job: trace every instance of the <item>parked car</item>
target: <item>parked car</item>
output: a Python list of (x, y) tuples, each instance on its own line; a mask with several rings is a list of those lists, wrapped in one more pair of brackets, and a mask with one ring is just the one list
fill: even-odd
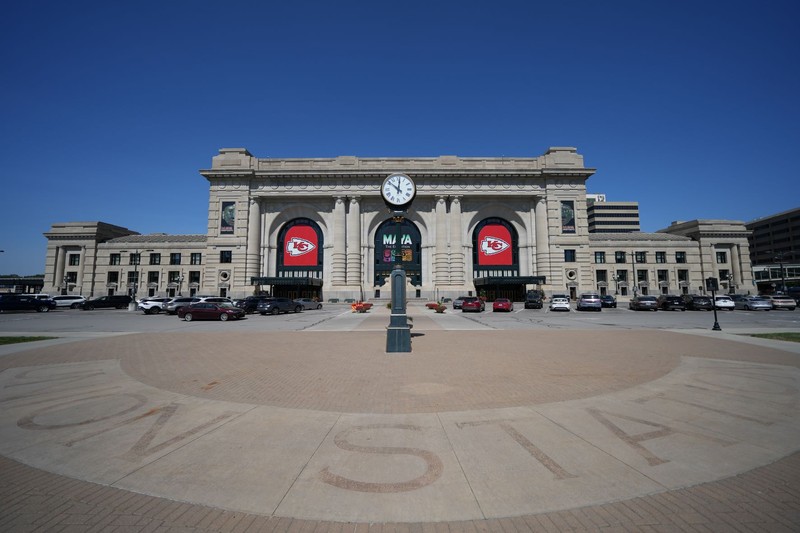
[(310, 298), (300, 298), (293, 300), (298, 303), (299, 303), (303, 306), (303, 310), (310, 310), (308, 309), (315, 310), (322, 309), (322, 303), (317, 300)]
[(176, 297), (165, 303), (162, 309), (168, 314), (173, 315), (178, 313), (181, 308), (200, 301), (199, 297)]
[(549, 308), (550, 311), (571, 311), (571, 308), (569, 299), (565, 297), (552, 297), (550, 301)]
[(784, 295), (772, 295), (763, 297), (771, 301), (772, 309), (787, 309), (791, 311), (795, 309), (797, 305), (796, 301), (792, 297)]
[(666, 310), (675, 310), (686, 311), (686, 305), (682, 297), (675, 295), (660, 295), (657, 299), (659, 309)]
[(293, 313), (301, 312), (303, 308), (302, 304), (295, 302), (289, 298), (281, 297), (270, 297), (260, 301), (257, 307), (257, 311), (262, 315), (270, 314), (275, 315), (283, 312), (284, 313), (295, 312)]
[(701, 295), (684, 295), (683, 299), (687, 309), (694, 310), (706, 310), (710, 311), (713, 310), (713, 304), (709, 296)]
[(658, 311), (658, 302), (656, 296), (644, 295), (637, 295), (632, 298), (629, 303), (629, 309), (634, 310), (647, 310)]
[(462, 304), (465, 298), (468, 298), (465, 296), (460, 296), (455, 299), (454, 299), (452, 303), (453, 309), (460, 309), (462, 308)]
[(617, 308), (617, 302), (615, 297), (611, 295), (602, 295), (601, 298), (601, 306), (607, 308)]
[(55, 302), (57, 307), (68, 307), (72, 309), (76, 309), (80, 307), (86, 300), (85, 296), (77, 295), (60, 295), (52, 298)]
[(493, 312), (502, 311), (510, 312), (513, 311), (513, 302), (506, 298), (498, 298), (493, 301), (492, 308)]
[(473, 297), (463, 297), (461, 308), (462, 312), (472, 311), (475, 312), (483, 312), (485, 309), (485, 305), (484, 301), (477, 297), (471, 296)]
[(226, 321), (230, 319), (240, 319), (246, 316), (243, 309), (233, 306), (233, 304), (225, 302), (197, 302), (189, 305), (182, 306), (177, 313), (178, 317), (187, 321), (198, 320), (217, 320)]
[(0, 294), (0, 312), (7, 311), (12, 311), (33, 310), (37, 312), (46, 312), (56, 308), (56, 302), (52, 299), (37, 298), (33, 295), (13, 293), (8, 293), (4, 294)]
[(159, 314), (165, 306), (172, 298), (166, 297), (149, 297), (141, 299), (138, 303), (137, 309), (142, 311), (146, 314)]
[(543, 305), (543, 301), (542, 296), (538, 293), (529, 293), (526, 297), (524, 305), (524, 309), (542, 309)]
[(591, 310), (598, 311), (598, 312), (602, 310), (602, 304), (601, 299), (599, 294), (595, 293), (585, 293), (580, 296), (577, 302), (576, 309), (580, 311), (588, 309)]
[(91, 310), (99, 308), (110, 308), (123, 309), (127, 307), (133, 299), (127, 295), (112, 295), (110, 296), (103, 296), (98, 298), (86, 300), (81, 306), (83, 310)]
[(764, 310), (768, 311), (772, 309), (772, 303), (768, 300), (761, 297), (749, 295), (734, 295), (732, 297), (736, 309), (749, 310)]
[(247, 313), (255, 313), (259, 302), (268, 296), (247, 296), (247, 297), (239, 299), (233, 301), (233, 306), (243, 309)]
[(227, 303), (233, 305), (233, 301), (230, 298), (218, 296), (195, 296), (198, 300), (198, 302), (213, 303)]
[(716, 309), (733, 311), (735, 309), (735, 305), (733, 301), (730, 296), (724, 295), (716, 295), (714, 298), (714, 304)]

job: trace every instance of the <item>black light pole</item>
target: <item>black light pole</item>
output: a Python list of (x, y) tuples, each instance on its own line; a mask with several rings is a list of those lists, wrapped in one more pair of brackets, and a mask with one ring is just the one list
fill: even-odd
[(786, 292), (786, 287), (784, 267), (784, 252), (778, 252), (774, 259), (779, 263), (781, 278), (781, 292), (782, 294)]
[(712, 307), (714, 315), (714, 324), (712, 328), (713, 331), (721, 331), (721, 328), (718, 322), (717, 313), (717, 309), (715, 297), (715, 291), (718, 290), (718, 282), (717, 278), (710, 277), (706, 279), (706, 289), (710, 291), (712, 298)]

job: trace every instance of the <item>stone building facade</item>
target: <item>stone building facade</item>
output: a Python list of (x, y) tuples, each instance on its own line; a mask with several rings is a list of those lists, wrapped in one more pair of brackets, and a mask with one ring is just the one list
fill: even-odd
[[(253, 157), (246, 149), (223, 149), (212, 160), (211, 168), (199, 171), (209, 182), (208, 226), (205, 235), (144, 234), (102, 222), (56, 224), (45, 234), (48, 239), (45, 290), (95, 296), (123, 291), (143, 295), (210, 294), (237, 297), (260, 292), (297, 297), (317, 297), (324, 300), (389, 298), (386, 280), (395, 262), (401, 261), (408, 275), (407, 296), (426, 299), (485, 293), (489, 299), (503, 295), (519, 300), (532, 288), (548, 293), (598, 291), (663, 293), (696, 292), (704, 277), (715, 271), (712, 249), (736, 250), (737, 267), (729, 269), (740, 288), (752, 282), (742, 223), (727, 221), (695, 221), (699, 231), (677, 224), (658, 233), (589, 234), (585, 183), (594, 173), (574, 147), (551, 147), (542, 156), (527, 158), (491, 158), (444, 156), (433, 158), (362, 158), (347, 156), (323, 159), (278, 159)], [(401, 225), (396, 222), (380, 196), (381, 182), (394, 171), (409, 175), (417, 185), (417, 194)], [(725, 225), (721, 234), (706, 231), (706, 226)]]

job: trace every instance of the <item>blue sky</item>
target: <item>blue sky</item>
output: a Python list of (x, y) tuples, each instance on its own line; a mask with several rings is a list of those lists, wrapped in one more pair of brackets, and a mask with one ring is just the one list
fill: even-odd
[(364, 2), (173, 1), (145, 2), (13, 2), (5, 7), (0, 35), (0, 146), (3, 204), (0, 237), (0, 273), (34, 274), (44, 272), (45, 233), (53, 222), (101, 220), (142, 232), (206, 233), (208, 183), (198, 173), (222, 147), (247, 147), (256, 157), (415, 156), (539, 156), (550, 146), (575, 146), (597, 173), (587, 182), (589, 192), (605, 192), (610, 200), (640, 201), (642, 231), (656, 231), (676, 220), (720, 218), (746, 221), (800, 206), (796, 161), (800, 144), (800, 38), (796, 29), (800, 5), (795, 1), (661, 2), (624, 1)]

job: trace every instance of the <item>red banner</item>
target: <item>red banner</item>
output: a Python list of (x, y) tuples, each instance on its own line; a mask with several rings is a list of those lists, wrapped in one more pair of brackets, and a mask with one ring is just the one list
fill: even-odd
[(512, 240), (509, 230), (504, 226), (496, 224), (490, 224), (483, 227), (480, 232), (478, 238), (478, 265), (511, 265), (513, 260), (512, 249)]
[(318, 241), (316, 231), (312, 226), (306, 225), (295, 225), (286, 232), (283, 245), (284, 249), (283, 260), (284, 266), (318, 266)]

